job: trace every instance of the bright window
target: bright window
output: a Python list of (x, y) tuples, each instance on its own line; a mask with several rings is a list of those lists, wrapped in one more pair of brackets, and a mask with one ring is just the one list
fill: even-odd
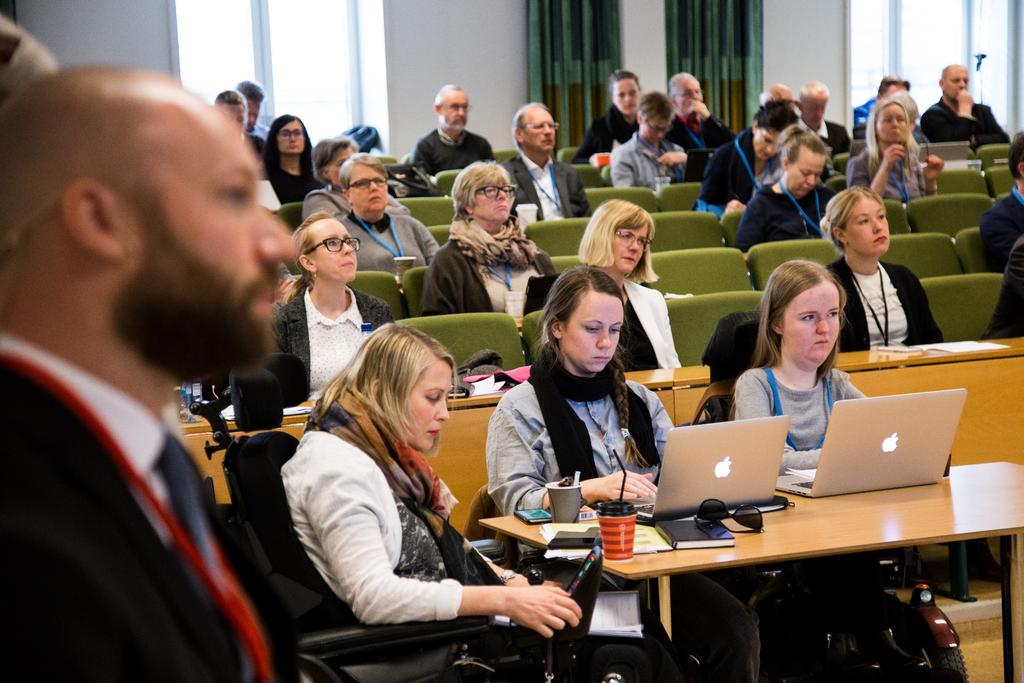
[[(1007, 122), (1009, 93), (1008, 82), (1010, 32), (1007, 0), (858, 0), (850, 3), (850, 75), (851, 103), (855, 107), (874, 97), (883, 75), (899, 75), (912, 83), (911, 93), (922, 112), (939, 100), (941, 93), (938, 83), (943, 67), (953, 63), (966, 64), (970, 74), (970, 90), (976, 101), (990, 105), (997, 120), (1005, 127), (1013, 122)], [(988, 55), (978, 72), (976, 56), (980, 53)]]
[(220, 91), (232, 88), (241, 80), (257, 80), (265, 86), (267, 97), (261, 110), (261, 121), (268, 125), (276, 115), (288, 113), (299, 116), (305, 124), (314, 143), (323, 138), (339, 134), (353, 125), (353, 91), (349, 48), (357, 36), (350, 29), (349, 3), (344, 0), (219, 0), (213, 3), (202, 0), (176, 0), (179, 65), (179, 73), (184, 86), (210, 103)]

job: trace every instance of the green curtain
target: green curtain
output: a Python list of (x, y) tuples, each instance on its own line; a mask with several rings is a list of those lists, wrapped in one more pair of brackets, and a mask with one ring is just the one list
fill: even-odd
[(763, 52), (763, 0), (665, 0), (666, 59), (669, 76), (682, 71), (691, 73), (701, 82), (706, 102), (711, 112), (727, 123), (735, 132), (748, 127), (758, 107), (758, 98), (762, 88)]
[(606, 83), (608, 76), (621, 65), (619, 14), (619, 0), (529, 0), (527, 12), (528, 24), (528, 84), (530, 100), (543, 102), (551, 109), (555, 121), (561, 125), (556, 147), (578, 145), (592, 119), (602, 114), (610, 104)]

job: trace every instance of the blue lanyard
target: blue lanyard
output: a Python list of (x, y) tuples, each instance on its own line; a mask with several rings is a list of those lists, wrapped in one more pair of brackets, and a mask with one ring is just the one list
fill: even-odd
[(550, 195), (543, 187), (540, 182), (538, 177), (534, 177), (532, 171), (530, 173), (536, 187), (547, 199), (553, 203), (557, 211), (561, 213), (560, 203), (558, 197), (558, 193), (553, 163), (549, 161), (549, 170), (552, 190), (555, 196)]
[[(783, 178), (779, 183), (784, 193), (791, 201), (801, 215), (804, 222), (816, 233), (818, 237), (822, 237), (822, 233), (820, 229), (799, 204), (792, 194), (787, 189)], [(815, 187), (812, 191), (815, 199), (816, 212), (819, 222), (821, 217), (819, 196)]]
[(1016, 186), (1014, 186), (1011, 191), (1011, 193), (1018, 201), (1024, 207), (1024, 197)]
[(684, 119), (683, 122), (684, 130), (697, 147), (702, 149), (706, 147), (704, 139), (702, 135), (698, 135), (694, 133)]
[(397, 251), (385, 242), (379, 237), (374, 229), (353, 213), (352, 217), (367, 233), (371, 238), (395, 257), (400, 257), (405, 256), (404, 250), (395, 230), (393, 220), (391, 216), (387, 214), (388, 225), (393, 239), (397, 248)]
[[(753, 170), (739, 142), (738, 135), (734, 140), (734, 146), (747, 172), (751, 182), (755, 190), (760, 190), (763, 186), (757, 180)], [(763, 176), (770, 169), (774, 168), (775, 157), (772, 157), (766, 164), (766, 166), (762, 174)]]
[(508, 290), (512, 290), (510, 261), (505, 261), (505, 276), (503, 279), (500, 274), (489, 265), (484, 265), (497, 280), (503, 281)]
[[(654, 155), (654, 160), (659, 166), (662, 165), (658, 160), (662, 153), (660, 150), (654, 147), (641, 138), (637, 132), (636, 140)], [(681, 170), (678, 166), (673, 166), (671, 167), (673, 174), (674, 182), (678, 183), (682, 181)]]
[(894, 171), (890, 171), (889, 176), (889, 182), (894, 185), (900, 194), (902, 203), (906, 205), (909, 201), (909, 196), (906, 187), (905, 182), (904, 167), (902, 163), (898, 167), (899, 171), (898, 174)]
[[(764, 370), (768, 379), (772, 393), (773, 403), (773, 416), (777, 416), (785, 414), (782, 409), (777, 383), (772, 369), (766, 367)], [(833, 400), (831, 392), (829, 377), (825, 376), (823, 380), (826, 397), (828, 414), (830, 414), (833, 406)], [(787, 433), (786, 443), (794, 450), (800, 450), (793, 441), (791, 436)], [(810, 450), (819, 449), (822, 445), (825, 437), (824, 433), (817, 443)]]

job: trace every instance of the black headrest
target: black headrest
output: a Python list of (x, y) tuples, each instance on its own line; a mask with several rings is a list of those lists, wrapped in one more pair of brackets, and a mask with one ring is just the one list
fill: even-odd
[(756, 343), (759, 315), (757, 310), (730, 313), (721, 318), (706, 346), (702, 358), (702, 363), (710, 368), (710, 382), (734, 379), (749, 368)]
[(287, 353), (276, 353), (271, 355), (264, 367), (276, 377), (281, 389), (282, 402), (284, 407), (290, 407), (298, 405), (306, 401), (309, 396), (309, 385), (305, 365), (296, 355)]

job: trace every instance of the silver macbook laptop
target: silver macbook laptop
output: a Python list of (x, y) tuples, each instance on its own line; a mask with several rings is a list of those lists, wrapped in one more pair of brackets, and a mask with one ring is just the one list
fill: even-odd
[(778, 477), (778, 490), (805, 496), (818, 497), (937, 483), (943, 476), (967, 393), (966, 389), (957, 389), (837, 401), (833, 407), (818, 466), (811, 480), (799, 475), (788, 474)]
[(789, 416), (780, 416), (747, 420), (678, 427), (670, 430), (661, 467), (657, 492), (652, 514), (655, 520), (676, 519), (694, 515), (703, 501), (709, 498), (721, 499), (731, 509), (743, 504), (770, 505), (775, 497), (774, 488), (789, 427)]

